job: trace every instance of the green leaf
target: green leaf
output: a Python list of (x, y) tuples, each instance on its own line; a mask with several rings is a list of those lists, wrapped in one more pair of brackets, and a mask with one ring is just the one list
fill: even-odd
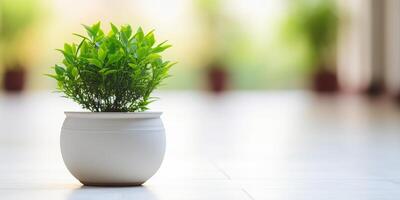
[(94, 58), (89, 58), (87, 59), (89, 63), (96, 66), (97, 67), (101, 68), (102, 67), (102, 63), (98, 60)]
[(108, 68), (104, 68), (100, 70), (99, 69), (99, 73), (103, 74), (108, 70), (110, 70)]
[(148, 37), (152, 35), (154, 36), (155, 29), (154, 31), (154, 29), (152, 30), (145, 35), (145, 37)]
[(44, 75), (54, 79), (57, 80), (60, 78), (56, 75), (52, 74), (44, 74)]
[(144, 37), (144, 33), (141, 27), (139, 27), (135, 35), (135, 37), (138, 41), (142, 41)]
[(137, 65), (133, 63), (128, 63), (129, 66), (134, 69), (135, 68), (137, 68)]
[(94, 35), (95, 36), (96, 36), (100, 29), (100, 25), (101, 23), (99, 20), (99, 22), (93, 25), (92, 25), (91, 29)]
[[(80, 51), (80, 49), (83, 44), (85, 40), (86, 39), (82, 39), (82, 40), (79, 44), (77, 48), (73, 51), (75, 51), (75, 58), (77, 56), (79, 51)], [(75, 45), (74, 45), (75, 47), (77, 46)]]
[(146, 33), (145, 39), (146, 37), (146, 42), (149, 47), (152, 47), (154, 45), (155, 41), (154, 34), (153, 35), (154, 30), (152, 31), (147, 34)]
[(130, 38), (132, 34), (132, 30), (130, 25), (126, 25), (128, 26), (122, 26), (121, 30), (121, 34), (122, 32), (124, 36), (125, 34), (125, 36), (128, 40)]
[(55, 65), (55, 71), (57, 75), (61, 76), (65, 73), (65, 69), (62, 67), (58, 65)]
[(98, 33), (100, 29), (100, 22), (99, 22), (95, 24), (91, 26), (92, 27), (82, 24), (87, 31), (88, 34), (90, 38), (93, 38), (91, 39), (95, 40)]
[(74, 55), (72, 54), (74, 54), (72, 46), (66, 43), (64, 45), (64, 52), (70, 54)]
[(162, 43), (157, 46), (158, 47), (153, 48), (152, 52), (154, 53), (158, 53), (162, 52), (167, 49), (173, 46), (171, 45), (165, 45), (163, 44), (167, 42), (166, 41)]
[(90, 39), (86, 37), (76, 33), (73, 33), (73, 35), (77, 36), (83, 39), (90, 41)]
[(73, 77), (77, 77), (78, 75), (78, 69), (76, 68), (72, 68), (72, 69), (71, 73)]
[(122, 46), (126, 48), (127, 47), (129, 42), (129, 38), (122, 32), (120, 32), (120, 34), (121, 42)]
[(110, 23), (112, 30), (116, 35), (119, 31), (117, 27), (112, 23)]
[(149, 55), (148, 54), (147, 58), (149, 61), (150, 62), (151, 62), (157, 59), (160, 59), (162, 57), (158, 54), (153, 53)]
[(115, 53), (108, 57), (107, 65), (110, 65), (118, 61), (123, 57), (123, 53), (122, 53), (118, 51), (118, 52)]
[(57, 84), (59, 89), (63, 89), (63, 83), (60, 81), (58, 81)]
[(143, 48), (139, 48), (138, 50), (137, 48), (137, 58), (139, 59), (143, 59), (147, 53), (147, 49)]
[(104, 37), (104, 32), (101, 30), (99, 30), (96, 34), (95, 41), (101, 41)]
[(116, 73), (119, 71), (117, 70), (109, 70), (105, 72), (104, 75), (107, 75), (105, 76)]
[(86, 25), (82, 24), (82, 27), (83, 25), (86, 30), (88, 34), (88, 35), (90, 38), (94, 38), (95, 36), (94, 32), (93, 32), (92, 28)]
[(177, 64), (179, 62), (170, 62), (168, 61), (163, 64), (165, 64), (165, 68), (169, 68)]
[(84, 56), (83, 57), (87, 56), (87, 55), (89, 52), (89, 46), (87, 42), (86, 41), (85, 39), (82, 43), (82, 45), (80, 47), (80, 56)]
[(107, 52), (101, 48), (98, 50), (98, 59), (103, 62), (106, 56), (107, 56)]

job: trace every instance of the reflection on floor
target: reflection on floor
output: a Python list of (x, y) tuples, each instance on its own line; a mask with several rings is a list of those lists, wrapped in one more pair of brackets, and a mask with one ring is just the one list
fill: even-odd
[(78, 106), (67, 100), (46, 92), (21, 95), (0, 96), (0, 199), (138, 199), (145, 200), (182, 199), (186, 200), (193, 199), (297, 199), (397, 199), (400, 195), (400, 109), (385, 100), (370, 101), (357, 96), (330, 96), (318, 97), (306, 92), (236, 92), (215, 96), (193, 92), (165, 92), (157, 94), (162, 99), (153, 105), (153, 110), (164, 111), (163, 118), (167, 132), (167, 151), (165, 160), (159, 172), (142, 187), (129, 188), (111, 188), (83, 187), (69, 174), (62, 162), (59, 147), (59, 133), (64, 116), (63, 110), (79, 110)]

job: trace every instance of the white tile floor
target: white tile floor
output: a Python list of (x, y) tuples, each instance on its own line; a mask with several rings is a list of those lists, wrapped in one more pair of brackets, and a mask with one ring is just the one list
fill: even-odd
[(167, 151), (164, 163), (158, 173), (141, 187), (110, 188), (94, 187), (84, 187), (69, 174), (62, 161), (59, 149), (59, 132), (64, 117), (63, 110), (79, 110), (78, 106), (53, 94), (42, 92), (18, 96), (0, 95), (0, 200), (17, 199), (108, 199), (134, 199), (149, 200), (180, 199), (185, 200), (196, 199), (239, 200), (254, 199), (294, 199), (298, 200), (307, 199), (329, 200), (344, 199), (354, 200), (379, 199), (400, 199), (400, 108), (383, 100), (372, 101), (352, 96), (326, 97), (317, 97), (307, 92), (236, 92), (216, 97), (194, 92), (169, 92), (159, 93), (161, 100), (153, 105), (154, 110), (164, 110), (163, 118), (167, 131)]

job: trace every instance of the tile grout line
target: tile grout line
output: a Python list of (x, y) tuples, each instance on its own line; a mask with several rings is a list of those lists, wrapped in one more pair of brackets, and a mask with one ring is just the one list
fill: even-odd
[(232, 180), (230, 176), (221, 168), (214, 162), (210, 160), (208, 161), (221, 173), (229, 180)]
[(248, 191), (243, 188), (240, 189), (244, 192), (246, 196), (252, 200), (256, 200), (255, 199)]
[[(209, 160), (216, 169), (225, 176), (228, 180), (233, 181), (229, 175), (221, 168), (214, 162), (210, 160)], [(246, 190), (241, 186), (240, 187), (241, 190), (249, 199), (254, 200), (256, 199)]]

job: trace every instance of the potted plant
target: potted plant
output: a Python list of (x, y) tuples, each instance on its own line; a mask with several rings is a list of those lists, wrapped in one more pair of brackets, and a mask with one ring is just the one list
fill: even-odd
[(74, 34), (82, 39), (79, 44), (65, 44), (63, 49), (58, 49), (64, 55), (63, 65), (54, 65), (55, 74), (47, 75), (57, 80), (59, 91), (91, 112), (65, 112), (66, 118), (62, 126), (60, 143), (62, 156), (65, 163), (72, 175), (85, 185), (114, 186), (140, 185), (150, 178), (160, 167), (165, 152), (165, 136), (163, 124), (160, 118), (161, 112), (146, 112), (148, 104), (155, 100), (150, 94), (168, 76), (168, 72), (173, 63), (163, 60), (160, 53), (170, 47), (164, 42), (157, 45), (152, 31), (146, 34), (140, 28), (134, 33), (129, 25), (118, 28), (112, 24), (108, 34), (104, 34), (99, 23), (89, 26), (84, 26), (87, 31), (88, 36)]
[(212, 92), (216, 94), (224, 92), (228, 89), (230, 78), (230, 70), (227, 64), (223, 58), (223, 55), (226, 54), (226, 50), (222, 48), (224, 45), (222, 41), (226, 38), (223, 31), (225, 27), (221, 28), (221, 26), (226, 25), (221, 23), (221, 9), (222, 5), (220, 0), (196, 0), (197, 5), (196, 8), (198, 9), (200, 17), (204, 20), (205, 24), (205, 34), (204, 34), (207, 38), (203, 41), (211, 48), (207, 48), (207, 51), (204, 57), (207, 61), (205, 67), (205, 76), (208, 88), (207, 89)]
[(26, 82), (27, 72), (26, 59), (20, 51), (24, 49), (22, 39), (27, 36), (27, 31), (37, 20), (42, 15), (40, 11), (41, 6), (37, 0), (1, 0), (0, 3), (0, 67), (4, 68), (2, 76), (3, 76), (3, 88), (8, 92), (19, 92), (23, 90)]
[(317, 92), (326, 93), (336, 92), (339, 88), (335, 66), (335, 47), (337, 36), (337, 30), (339, 25), (338, 12), (334, 1), (330, 0), (298, 0), (290, 2), (293, 4), (289, 11), (289, 14), (285, 20), (284, 25), (284, 30), (291, 42), (303, 41), (308, 50), (308, 56), (309, 64), (311, 65), (313, 73), (311, 78), (312, 82), (312, 89)]

